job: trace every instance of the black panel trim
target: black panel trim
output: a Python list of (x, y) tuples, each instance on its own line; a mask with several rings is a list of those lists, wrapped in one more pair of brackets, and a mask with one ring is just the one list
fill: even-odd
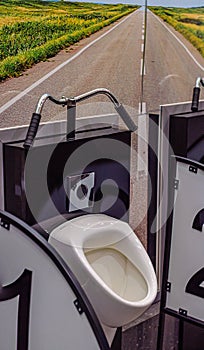
[(177, 156), (173, 156), (171, 157), (176, 158), (177, 161), (184, 163), (199, 169), (203, 171), (204, 169), (204, 164), (198, 162), (191, 159), (190, 159), (183, 157)]
[(164, 308), (165, 313), (171, 316), (173, 316), (183, 321), (185, 321), (194, 325), (197, 325), (203, 328), (204, 328), (204, 321), (200, 321), (199, 319), (199, 321), (196, 319), (190, 316), (185, 316), (181, 314), (179, 314), (179, 312), (173, 310), (168, 308)]
[(158, 183), (157, 185), (158, 177), (158, 144), (159, 122), (159, 115), (155, 114), (149, 114), (149, 118), (151, 122), (149, 123), (148, 138), (149, 136), (148, 153), (148, 175), (149, 173), (148, 180), (148, 203), (149, 203), (147, 215), (147, 251), (149, 255), (155, 269), (156, 269), (156, 241), (157, 229), (155, 223), (155, 219), (157, 215), (157, 197)]

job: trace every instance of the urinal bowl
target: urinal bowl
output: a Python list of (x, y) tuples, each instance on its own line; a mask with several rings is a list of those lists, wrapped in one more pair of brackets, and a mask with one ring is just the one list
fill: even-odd
[(96, 214), (94, 215), (88, 215), (71, 220), (57, 227), (51, 234), (49, 240), (51, 244), (55, 247), (71, 268), (81, 284), (93, 306), (98, 317), (102, 324), (111, 327), (117, 327), (122, 326), (138, 318), (152, 303), (156, 297), (157, 289), (157, 285), (156, 276), (151, 262), (147, 253), (139, 240), (128, 224), (102, 214)]

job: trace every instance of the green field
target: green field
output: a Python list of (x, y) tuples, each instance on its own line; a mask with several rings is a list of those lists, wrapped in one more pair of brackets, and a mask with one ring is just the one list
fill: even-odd
[(37, 0), (0, 0), (0, 81), (13, 76), (18, 76), (27, 68), (38, 62), (45, 60), (57, 54), (60, 50), (65, 48), (88, 36), (124, 16), (135, 10), (138, 6), (122, 5), (106, 5), (89, 3), (67, 2), (60, 1), (58, 2), (52, 2)]
[(187, 9), (181, 8), (175, 8), (153, 7), (149, 7), (149, 9), (159, 16), (165, 21), (172, 26), (183, 35), (196, 47), (204, 58), (204, 7)]

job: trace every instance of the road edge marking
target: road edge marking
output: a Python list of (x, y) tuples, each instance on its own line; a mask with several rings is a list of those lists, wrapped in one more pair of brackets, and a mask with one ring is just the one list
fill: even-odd
[[(170, 28), (169, 30), (169, 27), (161, 20), (163, 19), (161, 19), (152, 12), (150, 13), (163, 25), (172, 36), (176, 39), (189, 55), (193, 60), (196, 65), (203, 71), (204, 71), (204, 66), (201, 65), (193, 55), (183, 42), (177, 37), (175, 33), (174, 34)], [(180, 34), (182, 35), (181, 32)], [(190, 42), (189, 43), (192, 45)], [(196, 49), (195, 46), (194, 48)]]

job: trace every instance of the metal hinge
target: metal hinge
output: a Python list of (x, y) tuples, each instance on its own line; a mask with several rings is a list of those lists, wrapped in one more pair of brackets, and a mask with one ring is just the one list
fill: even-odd
[(166, 284), (166, 290), (167, 292), (171, 292), (171, 282), (167, 281)]
[(197, 167), (190, 165), (189, 167), (189, 171), (195, 173), (196, 175), (198, 171)]
[(179, 314), (183, 316), (187, 316), (187, 312), (188, 314), (187, 310), (180, 308), (179, 309)]
[(1, 221), (0, 225), (7, 230), (10, 230), (10, 223), (7, 221), (3, 219), (1, 219)]
[(174, 179), (174, 181), (173, 185), (174, 189), (178, 190), (179, 184), (179, 180), (178, 179)]
[(75, 304), (77, 311), (78, 309), (79, 314), (81, 315), (84, 311), (78, 299), (74, 300), (74, 306)]

